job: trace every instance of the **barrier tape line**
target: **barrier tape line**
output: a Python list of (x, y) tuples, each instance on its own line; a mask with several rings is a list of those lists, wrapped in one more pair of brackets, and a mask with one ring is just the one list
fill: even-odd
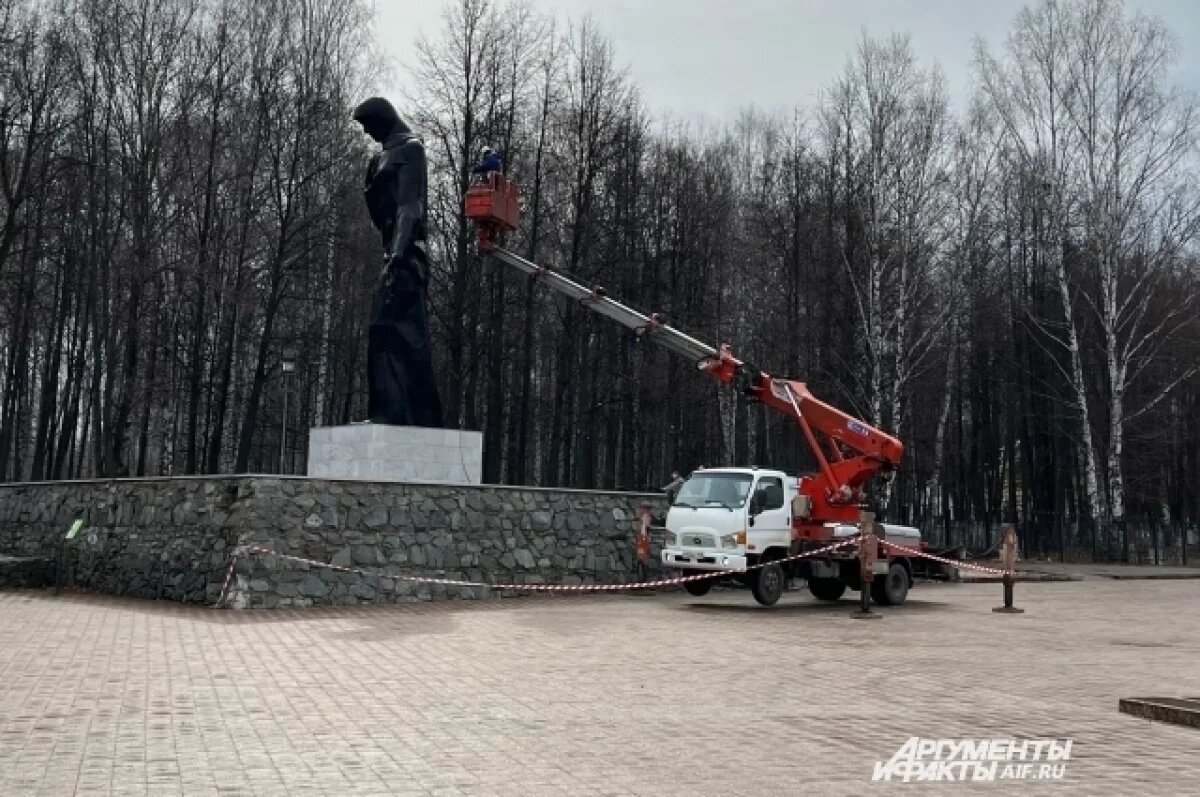
[(769, 564), (778, 564), (816, 556), (858, 543), (859, 535), (824, 547), (778, 559), (758, 563), (745, 568), (730, 568), (719, 571), (708, 571), (699, 574), (644, 582), (613, 584), (580, 584), (576, 585), (560, 584), (507, 584), (391, 574), (376, 570), (342, 566), (282, 553), (260, 546), (248, 546), (233, 555), (220, 598), (213, 608), (219, 608), (224, 601), (237, 558), (241, 554), (260, 554), (337, 571), (414, 583), (423, 583), (467, 587), (484, 587), (495, 590), (509, 591), (565, 592), (616, 591), (645, 589), (675, 585), (711, 578), (721, 575), (748, 572), (762, 568)]
[[(820, 548), (757, 564), (744, 568), (729, 568), (690, 575), (644, 582), (609, 584), (533, 584), (496, 583), (395, 574), (361, 568), (342, 566), (282, 553), (262, 546), (245, 546), (234, 550), (219, 597), (213, 608), (220, 608), (225, 602), (238, 558), (243, 555), (259, 554), (336, 571), (374, 577), (389, 578), (396, 581), (466, 587), (485, 587), (492, 590), (538, 592), (582, 592), (635, 590), (677, 585), (712, 578), (720, 575), (743, 573), (763, 568), (768, 564), (780, 564), (821, 555), (859, 543), (862, 535), (858, 535)], [(949, 559), (881, 539), (880, 543), (889, 549), (904, 553), (910, 556), (925, 558), (954, 567), (1003, 576), (1013, 572)]]
[(1005, 575), (1015, 571), (991, 568), (964, 562), (960, 560), (953, 560), (941, 557), (904, 546), (881, 539), (881, 543), (888, 548), (903, 552), (913, 556), (926, 558), (961, 569), (967, 569), (992, 574)]
[(235, 566), (240, 554), (240, 549), (235, 549), (232, 556), (223, 584), (222, 589), (217, 601), (213, 606), (214, 609), (220, 607), (224, 602), (231, 581)]

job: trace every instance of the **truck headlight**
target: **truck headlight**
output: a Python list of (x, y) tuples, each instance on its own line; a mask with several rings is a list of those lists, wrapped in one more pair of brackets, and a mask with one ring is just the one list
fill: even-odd
[(675, 546), (677, 539), (675, 532), (667, 531), (665, 535), (665, 544), (669, 546)]
[(720, 538), (721, 548), (736, 548), (745, 542), (745, 531), (740, 531), (733, 534), (724, 535)]

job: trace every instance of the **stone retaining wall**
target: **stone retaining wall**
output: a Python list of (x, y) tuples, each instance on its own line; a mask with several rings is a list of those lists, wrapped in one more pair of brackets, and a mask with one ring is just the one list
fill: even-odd
[[(397, 575), (502, 583), (595, 583), (633, 580), (633, 537), (639, 506), (650, 504), (656, 513), (665, 509), (660, 495), (484, 486), (454, 486), (247, 476), (64, 482), (0, 485), (0, 554), (49, 557), (61, 543), (67, 545), (68, 583), (107, 593), (193, 602), (211, 602), (217, 599), (234, 549), (253, 544), (294, 556), (371, 570), (372, 576), (338, 572), (258, 555), (240, 557), (226, 604), (233, 607), (276, 607), (483, 597), (492, 591), (397, 581)], [(74, 518), (83, 518), (84, 528), (73, 541), (62, 541)], [(653, 540), (651, 570), (656, 575), (660, 539)]]
[(12, 557), (0, 554), (0, 589), (21, 588), (41, 588), (54, 584), (55, 574), (55, 562), (52, 558), (42, 557), (33, 558), (25, 557)]

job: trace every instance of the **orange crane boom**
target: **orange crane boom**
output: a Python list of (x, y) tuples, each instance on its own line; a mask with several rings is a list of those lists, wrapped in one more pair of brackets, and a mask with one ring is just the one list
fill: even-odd
[(804, 382), (776, 378), (735, 357), (727, 344), (713, 347), (665, 323), (659, 313), (644, 314), (608, 297), (603, 289), (587, 287), (554, 270), (540, 266), (504, 248), (499, 242), (506, 232), (516, 229), (519, 213), (517, 185), (497, 172), (469, 189), (464, 202), (466, 214), (477, 226), (479, 249), (594, 312), (618, 322), (639, 336), (693, 361), (699, 370), (723, 383), (734, 385), (752, 399), (796, 420), (817, 463), (819, 473), (802, 478), (798, 490), (810, 500), (806, 517), (797, 517), (795, 523), (801, 537), (821, 539), (827, 523), (857, 523), (866, 481), (877, 473), (893, 471), (904, 455), (901, 441), (814, 397)]

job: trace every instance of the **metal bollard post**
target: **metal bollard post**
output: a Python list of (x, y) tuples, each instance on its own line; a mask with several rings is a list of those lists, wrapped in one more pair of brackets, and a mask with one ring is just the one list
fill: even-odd
[(60, 596), (62, 587), (64, 575), (65, 541), (59, 541), (56, 552), (55, 571), (55, 581), (54, 596)]
[(860, 585), (860, 605), (858, 610), (850, 614), (853, 619), (879, 619), (882, 615), (871, 612), (870, 588), (874, 578), (874, 564), (876, 559), (878, 546), (878, 539), (874, 532), (874, 514), (870, 512), (861, 512), (860, 517), (860, 531), (861, 535), (859, 543)]
[(54, 596), (60, 595), (64, 580), (66, 547), (67, 542), (73, 540), (83, 527), (83, 520), (80, 518), (76, 518), (63, 538), (59, 540), (56, 550), (55, 573), (55, 585)]
[[(650, 505), (644, 503), (639, 510), (639, 520), (635, 533), (635, 564), (637, 583), (643, 583), (648, 580), (650, 548), (650, 528), (652, 524), (652, 509)], [(648, 594), (652, 591), (647, 588), (640, 594)]]
[(1013, 604), (1013, 588), (1015, 580), (1015, 569), (1017, 554), (1017, 543), (1015, 527), (1011, 525), (1005, 527), (1002, 534), (1001, 555), (1004, 571), (1002, 579), (1004, 606), (992, 608), (994, 613), (1024, 613), (1024, 609), (1016, 608)]

